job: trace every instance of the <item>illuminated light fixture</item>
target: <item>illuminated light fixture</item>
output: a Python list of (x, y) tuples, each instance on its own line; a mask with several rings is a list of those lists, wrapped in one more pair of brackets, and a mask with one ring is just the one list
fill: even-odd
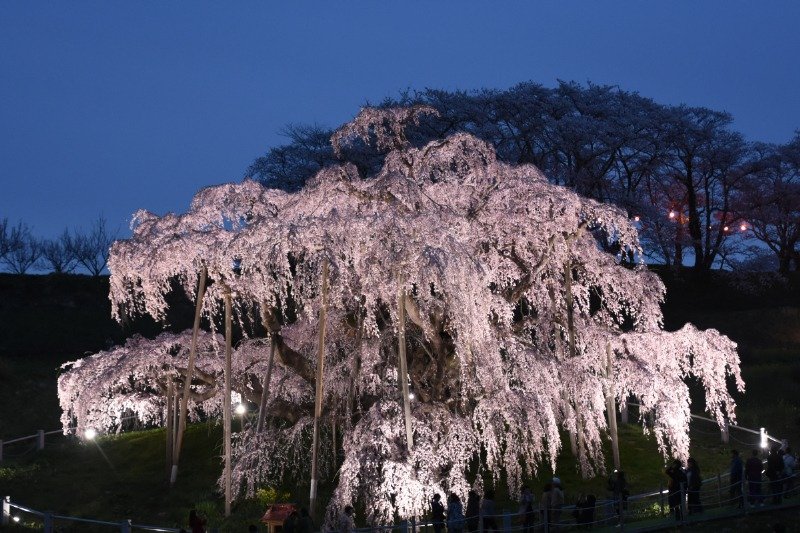
[(18, 516), (13, 516), (12, 520), (16, 523), (19, 523), (20, 521), (20, 517)]
[(747, 225), (743, 223), (743, 224), (740, 225), (740, 230), (744, 232), (745, 231), (747, 230)]
[(243, 415), (247, 412), (247, 408), (246, 407), (243, 403), (239, 403), (236, 407), (234, 412), (238, 415)]
[(668, 215), (670, 219), (674, 219), (676, 216), (676, 212), (671, 210)]
[(633, 217), (635, 222), (639, 222), (640, 221), (640, 217), (641, 216), (637, 215)]
[(768, 436), (766, 431), (764, 427), (760, 428), (760, 447), (764, 449), (768, 448)]
[(413, 392), (409, 392), (408, 398), (413, 401), (415, 398), (415, 394)]
[(729, 227), (728, 226), (724, 226), (723, 229), (724, 232), (728, 232), (729, 231)]
[(88, 440), (93, 440), (95, 439), (97, 435), (97, 431), (96, 430), (92, 428), (87, 428), (84, 433), (84, 437)]

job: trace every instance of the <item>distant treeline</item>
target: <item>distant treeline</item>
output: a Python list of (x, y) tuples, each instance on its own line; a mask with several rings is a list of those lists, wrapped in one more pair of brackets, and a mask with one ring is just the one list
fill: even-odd
[(37, 272), (71, 273), (81, 268), (93, 276), (99, 276), (106, 268), (111, 244), (116, 238), (116, 231), (109, 231), (106, 219), (100, 215), (91, 225), (88, 230), (78, 229), (66, 229), (55, 239), (42, 239), (35, 236), (29, 226), (23, 221), (18, 221), (15, 225), (11, 225), (7, 218), (0, 219), (0, 267), (7, 272), (21, 274)]
[[(638, 224), (647, 256), (652, 260), (669, 265), (691, 264), (701, 272), (715, 267), (757, 269), (800, 270), (800, 131), (784, 145), (747, 141), (733, 129), (731, 114), (700, 107), (662, 105), (638, 94), (614, 87), (561, 82), (555, 89), (533, 83), (523, 83), (507, 90), (449, 91), (430, 89), (418, 92), (406, 92), (379, 104), (383, 107), (423, 104), (438, 109), (439, 116), (426, 116), (406, 134), (416, 147), (463, 130), (492, 144), (501, 160), (515, 164), (533, 163), (553, 182), (573, 189), (585, 196), (619, 205)], [(334, 131), (320, 126), (290, 125), (284, 131), (290, 143), (271, 149), (248, 167), (247, 176), (288, 191), (297, 190), (321, 168), (346, 161), (355, 164), (363, 178), (370, 178), (381, 166), (386, 154), (361, 142), (335, 156), (329, 140)]]

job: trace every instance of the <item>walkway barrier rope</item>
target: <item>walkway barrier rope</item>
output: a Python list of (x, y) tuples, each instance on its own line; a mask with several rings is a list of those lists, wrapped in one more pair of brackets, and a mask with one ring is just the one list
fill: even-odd
[[(797, 472), (772, 480), (747, 480), (730, 484), (730, 472), (703, 479), (695, 501), (688, 490), (681, 490), (679, 507), (670, 509), (668, 489), (632, 495), (619, 501), (597, 498), (593, 507), (578, 507), (574, 505), (534, 510), (534, 522), (526, 526), (519, 513), (508, 513), (478, 518), (478, 533), (488, 533), (487, 529), (505, 533), (529, 533), (610, 527), (616, 530), (643, 531), (663, 528), (675, 523), (681, 524), (729, 517), (779, 508), (800, 506), (800, 478)], [(56, 521), (83, 523), (108, 526), (129, 533), (134, 529), (163, 532), (179, 532), (179, 529), (149, 525), (133, 524), (128, 520), (115, 522), (58, 515), (29, 508), (13, 502), (7, 495), (3, 502), (2, 525), (21, 519), (19, 513), (25, 513), (36, 517), (43, 524), (45, 533), (52, 532)], [(765, 442), (786, 443), (769, 435), (763, 430), (755, 430), (731, 424), (725, 437), (753, 448), (763, 447)], [(390, 526), (359, 528), (354, 531), (367, 533), (412, 532), (437, 533), (446, 531), (444, 525), (438, 529), (432, 521), (410, 520)], [(26, 451), (11, 458), (19, 458), (44, 448), (45, 436), (65, 433), (63, 429), (48, 431), (39, 430), (36, 434), (0, 442), (0, 462), (3, 458), (4, 445), (28, 442)], [(759, 436), (759, 443), (746, 442), (730, 435), (731, 428)], [(717, 424), (715, 420), (698, 415), (691, 415), (693, 420)], [(81, 428), (67, 428), (66, 434), (76, 435)], [(628, 402), (628, 406), (641, 407), (636, 402)], [(484, 522), (488, 518), (493, 518), (496, 529), (492, 527), (492, 521)], [(698, 431), (705, 435), (717, 432)], [(121, 422), (136, 417), (124, 417)]]

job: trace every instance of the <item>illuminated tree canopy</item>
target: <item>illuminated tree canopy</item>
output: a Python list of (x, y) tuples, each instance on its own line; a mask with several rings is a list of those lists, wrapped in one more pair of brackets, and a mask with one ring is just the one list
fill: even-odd
[[(348, 161), (323, 169), (298, 193), (285, 193), (250, 181), (202, 189), (186, 214), (159, 217), (145, 211), (137, 212), (132, 239), (115, 242), (109, 262), (114, 316), (141, 313), (164, 318), (168, 294), (178, 282), (192, 298), (203, 266), (212, 280), (202, 309), (209, 316), (219, 315), (224, 285), (233, 290), (238, 316), (257, 316), (275, 342), (279, 386), (271, 385), (267, 409), (269, 421), (262, 433), (247, 427), (235, 440), (234, 485), (245, 492), (289, 474), (308, 479), (322, 273), (324, 262), (330, 271), (325, 349), (322, 450), (323, 479), (338, 480), (328, 512), (358, 501), (365, 502), (369, 521), (378, 523), (422, 513), (433, 491), (466, 493), (475, 475), (490, 474), (496, 483), (504, 471), (512, 494), (543, 463), (555, 464), (564, 435), (570, 435), (585, 476), (604, 469), (601, 445), (607, 435), (606, 396), (622, 401), (637, 396), (662, 452), (687, 457), (690, 401), (686, 378), (697, 377), (705, 388), (706, 408), (720, 424), (734, 417), (734, 402), (725, 385), (729, 376), (743, 390), (735, 344), (714, 330), (699, 331), (690, 325), (673, 334), (662, 330), (663, 283), (641, 263), (637, 231), (620, 209), (581, 197), (565, 187), (550, 184), (534, 166), (498, 163), (492, 146), (468, 134), (457, 134), (415, 148), (404, 137), (404, 126), (433, 109), (423, 107), (365, 110), (332, 137), (335, 150), (354, 141), (371, 143), (388, 152), (379, 174), (363, 180)], [(411, 405), (413, 447), (406, 445), (400, 386), (399, 380), (408, 379), (415, 398)], [(409, 375), (398, 373), (398, 310), (403, 302)], [(259, 395), (264, 374), (260, 369), (249, 379), (238, 378), (239, 387)], [(269, 349), (262, 346), (251, 357), (266, 360)]]

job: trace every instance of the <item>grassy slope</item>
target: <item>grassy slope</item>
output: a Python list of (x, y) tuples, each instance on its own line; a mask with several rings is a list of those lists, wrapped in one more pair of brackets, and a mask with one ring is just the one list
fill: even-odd
[[(11, 493), (16, 500), (40, 509), (57, 506), (56, 511), (108, 519), (124, 517), (164, 525), (179, 524), (194, 503), (219, 500), (213, 495), (220, 468), (219, 458), (220, 436), (218, 428), (203, 425), (190, 428), (179, 485), (169, 491), (164, 482), (164, 432), (156, 430), (103, 439), (97, 446), (68, 442), (5, 464), (0, 471), (0, 494)], [(58, 427), (55, 379), (59, 362), (79, 357), (84, 350), (99, 350), (107, 338), (126, 334), (107, 317), (106, 281), (76, 278), (77, 289), (71, 288), (70, 278), (25, 280), (21, 290), (6, 276), (0, 276), (0, 320), (5, 324), (0, 343), (0, 439)], [(778, 289), (778, 294), (755, 297), (744, 296), (712, 283), (672, 278), (663, 272), (670, 289), (665, 310), (667, 328), (673, 329), (690, 320), (701, 327), (715, 327), (739, 342), (748, 393), (738, 398), (740, 423), (749, 427), (766, 426), (772, 433), (800, 443), (800, 404), (797, 393), (800, 382), (800, 312), (796, 287)], [(633, 492), (653, 490), (663, 481), (663, 460), (656, 452), (653, 440), (642, 435), (639, 426), (621, 426), (622, 460)], [(729, 447), (723, 447), (711, 425), (698, 424), (693, 427), (692, 454), (697, 457), (707, 477), (727, 466)], [(573, 499), (579, 491), (605, 495), (605, 477), (585, 481), (578, 477), (567, 445), (556, 470)], [(239, 525), (255, 520), (264, 507), (251, 503), (242, 504), (236, 512)], [(79, 304), (65, 305), (59, 291), (75, 292), (89, 296)], [(531, 483), (537, 493), (552, 473), (545, 467)], [(309, 490), (303, 480), (292, 488), (292, 499), (302, 500)], [(38, 315), (44, 323), (62, 323), (59, 327), (25, 329)], [(733, 432), (733, 436), (751, 445), (757, 439)], [(16, 344), (8, 341), (8, 331), (20, 332)], [(7, 448), (7, 457), (25, 450)], [(498, 498), (501, 502), (507, 498), (500, 488)], [(731, 446), (747, 447), (734, 441)]]

